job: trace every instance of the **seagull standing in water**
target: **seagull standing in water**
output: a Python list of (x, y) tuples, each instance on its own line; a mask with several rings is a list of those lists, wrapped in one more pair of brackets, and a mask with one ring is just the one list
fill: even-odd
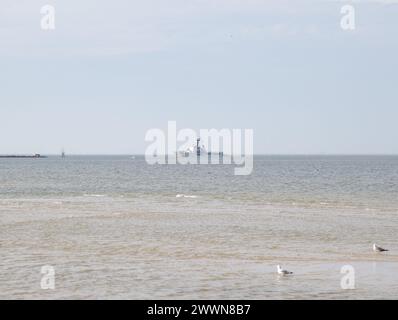
[(289, 275), (294, 273), (289, 271), (288, 271), (284, 269), (282, 269), (280, 265), (277, 265), (277, 273), (280, 275)]
[(376, 252), (381, 252), (390, 251), (388, 250), (383, 248), (378, 246), (379, 245), (373, 244), (373, 251)]

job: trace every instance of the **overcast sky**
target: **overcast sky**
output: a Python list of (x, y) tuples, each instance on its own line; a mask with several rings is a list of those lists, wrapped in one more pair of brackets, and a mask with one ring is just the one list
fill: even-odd
[[(153, 128), (166, 129), (168, 120), (176, 120), (178, 128), (231, 128), (254, 128), (254, 148), (256, 153), (316, 153), (379, 153), (398, 154), (398, 1), (254, 0), (148, 0), (143, 1), (121, 0), (106, 1), (92, 0), (0, 0), (0, 153), (60, 153), (63, 146), (68, 154), (114, 153), (119, 154), (143, 154), (147, 145), (144, 140), (146, 130)], [(356, 10), (356, 30), (346, 32), (340, 28), (341, 6), (352, 3)], [(40, 27), (40, 8), (47, 3), (55, 6), (55, 31), (43, 31)]]

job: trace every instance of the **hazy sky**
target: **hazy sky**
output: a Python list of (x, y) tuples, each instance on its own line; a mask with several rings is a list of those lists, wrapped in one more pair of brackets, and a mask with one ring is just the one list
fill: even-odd
[[(143, 140), (149, 128), (167, 128), (167, 120), (176, 120), (179, 128), (253, 128), (255, 153), (398, 153), (398, 1), (202, 0), (147, 0), (143, 1), (121, 0), (104, 1), (94, 0), (0, 0), (0, 153), (60, 153), (63, 146), (68, 154), (111, 153), (123, 154), (144, 153), (147, 143)], [(341, 6), (352, 3), (356, 9), (356, 31), (345, 31), (340, 28)], [(46, 4), (55, 5), (55, 31), (43, 31), (40, 27), (40, 7)]]

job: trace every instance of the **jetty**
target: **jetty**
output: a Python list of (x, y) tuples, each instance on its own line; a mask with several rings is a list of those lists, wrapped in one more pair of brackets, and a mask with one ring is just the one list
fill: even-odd
[(31, 158), (29, 159), (36, 158), (47, 158), (47, 157), (40, 154), (35, 154), (33, 155), (0, 155), (0, 158)]

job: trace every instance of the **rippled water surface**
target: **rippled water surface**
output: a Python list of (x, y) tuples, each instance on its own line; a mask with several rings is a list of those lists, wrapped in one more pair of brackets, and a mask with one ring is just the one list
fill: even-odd
[[(143, 157), (115, 156), (70, 157), (64, 159), (53, 157), (45, 159), (0, 159), (0, 299), (99, 299), (175, 299), (299, 299), (349, 299), (398, 298), (398, 156), (255, 156), (253, 175), (235, 177), (232, 165), (147, 165)], [(52, 290), (41, 290), (41, 268), (44, 264), (55, 267), (56, 288)], [(342, 265), (352, 265), (355, 269), (355, 290), (341, 290)], [(291, 277), (278, 277), (275, 270), (278, 263), (295, 272)], [(374, 241), (389, 248), (387, 254), (374, 254), (371, 247)]]

